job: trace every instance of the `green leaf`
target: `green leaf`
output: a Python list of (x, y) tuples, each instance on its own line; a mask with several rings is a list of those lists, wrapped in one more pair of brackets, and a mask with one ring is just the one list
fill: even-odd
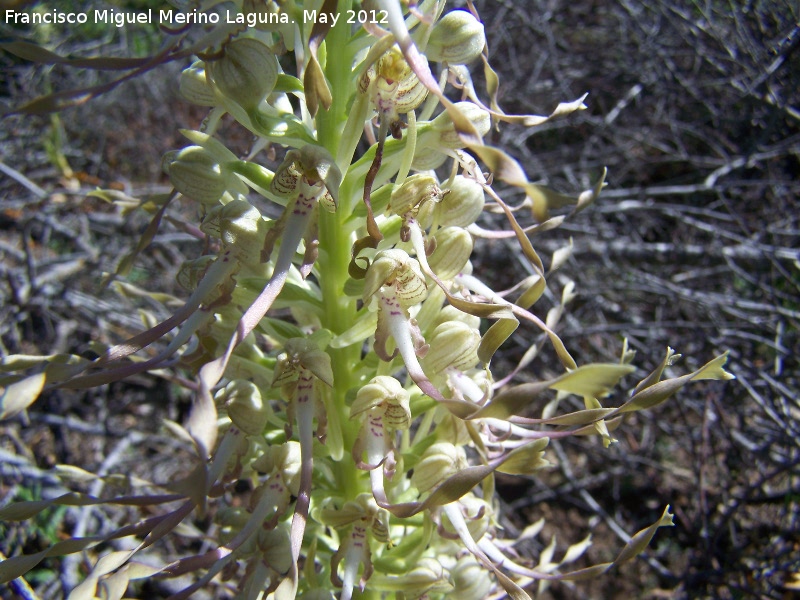
[(146, 249), (154, 238), (157, 233), (169, 203), (167, 200), (160, 208), (152, 218), (145, 230), (139, 239), (135, 248), (123, 257), (117, 267), (114, 274), (106, 277), (102, 283), (102, 287), (106, 287), (111, 281), (114, 275), (125, 276), (129, 274), (138, 255)]
[(564, 574), (558, 577), (559, 580), (572, 581), (586, 581), (595, 579), (609, 570), (613, 564), (608, 562), (599, 564), (583, 569)]
[(548, 329), (546, 332), (563, 366), (568, 369), (576, 369), (577, 365), (572, 357), (569, 353), (560, 337), (551, 330)]
[[(100, 578), (120, 568), (135, 554), (135, 551), (119, 551), (109, 553), (99, 558), (91, 572), (86, 577), (69, 595), (68, 600), (93, 600), (96, 596), (98, 583)], [(123, 583), (127, 584), (127, 580)]]
[(116, 572), (105, 578), (102, 585), (102, 589), (106, 592), (109, 600), (117, 600), (123, 598), (131, 580), (147, 578), (159, 573), (161, 569), (138, 562), (129, 562)]
[[(277, 306), (290, 306), (301, 303), (317, 313), (322, 310), (322, 302), (317, 289), (305, 287), (287, 280), (275, 304)], [(265, 278), (255, 277), (241, 277), (236, 280), (238, 285), (249, 291), (259, 293), (263, 290), (266, 283)]]
[(300, 147), (309, 144), (315, 144), (316, 140), (310, 130), (293, 114), (284, 114), (277, 116), (255, 111), (251, 116), (253, 130), (257, 133), (277, 142), (296, 147)]
[(14, 503), (0, 509), (0, 521), (22, 521), (32, 517), (38, 514), (44, 510), (54, 505), (54, 500), (37, 500), (35, 501), (27, 501)]
[(561, 565), (568, 563), (573, 562), (582, 556), (591, 545), (591, 534), (579, 542), (571, 545), (570, 545), (561, 561)]
[(34, 516), (46, 509), (55, 506), (84, 506), (104, 504), (118, 504), (128, 506), (146, 506), (171, 502), (180, 499), (180, 496), (170, 495), (138, 496), (122, 496), (106, 499), (100, 499), (89, 495), (71, 492), (49, 500), (39, 500), (14, 503), (0, 509), (0, 521), (5, 520), (21, 521)]
[(121, 78), (116, 81), (101, 85), (72, 90), (68, 90), (39, 97), (3, 114), (29, 114), (44, 115), (60, 111), (83, 104), (96, 97), (116, 87), (125, 78)]
[(113, 285), (116, 292), (121, 296), (128, 299), (133, 298), (149, 298), (166, 306), (173, 305), (179, 306), (183, 304), (182, 300), (170, 294), (157, 292), (150, 292), (132, 284), (120, 281), (115, 281)]
[(540, 221), (546, 220), (549, 215), (549, 211), (553, 209), (571, 205), (577, 202), (577, 198), (557, 192), (545, 186), (537, 184), (527, 184), (524, 189), (532, 205), (532, 211), (535, 218)]
[(195, 130), (185, 129), (181, 129), (180, 133), (194, 144), (202, 147), (209, 152), (212, 157), (219, 163), (239, 163), (237, 156), (232, 152), (221, 142), (214, 137), (204, 132)]
[(573, 238), (570, 236), (568, 245), (558, 249), (553, 253), (549, 272), (552, 273), (561, 267), (569, 258), (572, 254), (573, 250)]
[(185, 427), (194, 442), (201, 460), (208, 458), (216, 443), (218, 433), (216, 405), (209, 391), (216, 383), (210, 385), (211, 378), (201, 373), (200, 378), (201, 383), (200, 388), (194, 395), (188, 419)]
[[(469, 417), (473, 419), (488, 418), (506, 419), (524, 411), (539, 394), (548, 389), (555, 389), (587, 397), (604, 396), (621, 378), (635, 369), (631, 365), (597, 363), (582, 366), (556, 378), (539, 382), (518, 385), (501, 392), (489, 403)], [(544, 423), (559, 425), (582, 425), (608, 414), (613, 413), (616, 409), (601, 409), (597, 411), (582, 411), (542, 421)]]

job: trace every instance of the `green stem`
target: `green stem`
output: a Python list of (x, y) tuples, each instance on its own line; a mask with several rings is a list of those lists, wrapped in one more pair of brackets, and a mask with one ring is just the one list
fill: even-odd
[(319, 142), (336, 158), (341, 141), (342, 129), (347, 118), (350, 99), (355, 93), (355, 84), (353, 80), (352, 65), (354, 57), (348, 43), (351, 37), (351, 25), (347, 23), (347, 11), (351, 8), (352, 0), (339, 0), (338, 12), (340, 17), (337, 23), (328, 33), (324, 42), (325, 60), (323, 68), (332, 92), (332, 105), (327, 111), (321, 106), (316, 116), (317, 134)]
[[(348, 277), (348, 269), (352, 240), (344, 223), (346, 215), (338, 213), (321, 213), (319, 234), (320, 242), (319, 266), (320, 282), (324, 305), (323, 326), (337, 335), (353, 326), (356, 316), (356, 300), (344, 295), (343, 286)], [(354, 446), (358, 430), (358, 424), (350, 420), (346, 396), (347, 391), (358, 383), (353, 376), (355, 366), (360, 362), (360, 346), (356, 344), (345, 348), (328, 350), (331, 358), (334, 379), (333, 402), (341, 423), (345, 453)], [(348, 499), (352, 499), (367, 488), (367, 482), (359, 483), (359, 474), (350, 456), (345, 456), (337, 464), (337, 477), (340, 491), (344, 492)]]
[[(320, 212), (319, 231), (319, 282), (324, 302), (323, 326), (336, 334), (346, 331), (355, 323), (357, 306), (355, 299), (345, 295), (343, 289), (348, 277), (348, 268), (353, 240), (350, 228), (344, 225), (349, 213), (341, 207), (353, 204), (351, 198), (340, 198), (340, 210), (334, 213)], [(352, 0), (340, 0), (338, 8), (341, 17), (326, 37), (324, 70), (334, 99), (330, 109), (321, 108), (316, 116), (318, 142), (336, 156), (342, 141), (342, 134), (348, 114), (348, 103), (354, 91), (352, 68), (353, 57), (348, 49), (351, 31), (346, 21), (347, 10), (351, 8)], [(354, 376), (355, 366), (361, 361), (360, 348), (358, 344), (343, 349), (329, 349), (334, 377), (333, 406), (338, 414), (341, 425), (345, 452), (353, 447), (358, 433), (358, 424), (350, 421), (346, 397), (347, 391), (358, 384)], [(347, 454), (335, 465), (338, 488), (348, 500), (353, 499), (361, 492), (368, 490), (368, 478), (362, 477), (351, 458)]]
[[(319, 246), (318, 273), (324, 308), (322, 325), (337, 335), (352, 327), (357, 317), (357, 304), (355, 299), (344, 294), (344, 285), (349, 277), (348, 269), (352, 245), (355, 239), (352, 229), (346, 223), (355, 200), (355, 189), (340, 190), (339, 207), (335, 213), (321, 212), (319, 220)], [(328, 111), (321, 107), (316, 117), (318, 143), (329, 151), (336, 158), (344, 141), (342, 137), (351, 107), (351, 100), (356, 92), (352, 70), (353, 52), (348, 43), (351, 37), (351, 25), (347, 23), (347, 12), (352, 6), (352, 0), (338, 0), (339, 20), (327, 35), (324, 45), (325, 57), (323, 68), (332, 92), (332, 105)], [(348, 452), (354, 447), (360, 426), (358, 422), (350, 420), (350, 409), (347, 402), (347, 392), (359, 384), (354, 372), (361, 359), (360, 343), (348, 347), (328, 350), (331, 359), (334, 381), (331, 409), (337, 412), (342, 431), (344, 454), (333, 466), (337, 490), (346, 500), (353, 500), (361, 493), (370, 490), (369, 476), (358, 468)], [(353, 597), (362, 600), (378, 599), (380, 595), (374, 592), (356, 593)], [(341, 165), (343, 174), (347, 172), (348, 165)]]

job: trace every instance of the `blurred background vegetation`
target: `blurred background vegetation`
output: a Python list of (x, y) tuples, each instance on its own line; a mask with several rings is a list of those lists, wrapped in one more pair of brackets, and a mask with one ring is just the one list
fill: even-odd
[[(478, 0), (476, 6), (486, 26), (491, 60), (501, 79), (500, 103), (506, 112), (548, 114), (557, 103), (588, 93), (588, 110), (532, 131), (505, 125), (494, 140), (521, 161), (529, 175), (567, 193), (580, 191), (608, 165), (609, 185), (599, 201), (557, 230), (533, 239), (544, 256), (573, 239), (574, 255), (551, 283), (553, 299), (570, 277), (579, 292), (559, 332), (579, 362), (616, 358), (626, 337), (644, 374), (661, 359), (668, 344), (686, 357), (674, 367), (683, 373), (728, 348), (735, 381), (694, 385), (654, 412), (636, 414), (618, 431), (619, 443), (608, 450), (588, 439), (551, 444), (555, 468), (535, 480), (503, 479), (499, 482), (513, 530), (543, 517), (561, 549), (593, 533), (592, 560), (610, 560), (625, 534), (652, 522), (668, 502), (674, 508), (677, 528), (660, 532), (646, 558), (588, 585), (555, 584), (545, 598), (793, 598), (800, 584), (800, 384), (798, 374), (800, 303), (800, 49), (800, 12), (796, 4), (778, 0), (506, 0)], [(100, 290), (101, 279), (134, 244), (148, 220), (86, 196), (95, 187), (114, 188), (136, 197), (169, 190), (159, 165), (163, 152), (185, 145), (178, 129), (197, 127), (205, 114), (176, 97), (178, 63), (140, 76), (85, 104), (52, 116), (8, 115), (0, 123), (0, 354), (82, 352), (91, 339), (111, 344), (141, 329), (140, 310), (161, 318), (164, 310), (120, 289)], [(160, 480), (173, 473), (178, 450), (160, 428), (161, 418), (180, 419), (188, 401), (179, 385), (154, 377), (142, 377), (82, 393), (59, 391), (41, 399), (25, 418), (0, 424), (0, 504), (59, 493), (62, 485), (49, 471), (57, 463), (75, 464), (96, 473), (122, 471)], [(23, 38), (69, 56), (147, 56), (157, 52), (162, 40), (156, 27), (12, 27), (0, 23), (3, 40)], [(0, 51), (0, 101), (7, 110), (44, 93), (106, 83), (120, 73), (37, 65)], [(122, 510), (65, 510), (25, 527), (0, 523), (0, 550), (7, 555), (38, 550), (69, 532), (105, 530), (127, 516)], [(173, 277), (181, 261), (197, 254), (200, 246), (168, 220), (125, 281), (181, 296)], [(77, 581), (84, 566), (76, 557), (46, 562), (35, 584), (42, 598), (58, 598)], [(475, 263), (501, 289), (526, 267), (507, 262), (514, 254), (500, 241), (481, 245)], [(535, 380), (559, 369), (545, 351), (523, 377)], [(248, 134), (230, 126), (221, 133), (240, 152), (250, 143)], [(528, 349), (525, 340), (516, 336), (504, 355), (511, 365)], [(139, 10), (146, 1), (104, 3), (109, 8)], [(84, 10), (79, 0), (66, 0), (58, 10)], [(159, 550), (167, 562), (177, 550), (167, 545)], [(177, 207), (169, 218), (193, 221)], [(482, 76), (477, 64), (472, 70), (479, 90)], [(33, 3), (26, 10), (51, 9)], [(139, 597), (159, 597), (157, 589)]]

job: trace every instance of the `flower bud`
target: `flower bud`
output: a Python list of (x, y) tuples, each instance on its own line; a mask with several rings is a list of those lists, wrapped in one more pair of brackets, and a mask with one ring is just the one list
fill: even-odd
[(460, 227), (446, 227), (436, 232), (434, 236), (436, 243), (436, 249), (428, 259), (428, 263), (435, 273), (443, 280), (450, 280), (460, 273), (472, 254), (473, 246), (472, 236), (464, 229)]
[(441, 225), (447, 225), (459, 227), (466, 227), (474, 223), (482, 213), (485, 201), (484, 191), (481, 185), (473, 179), (459, 175), (454, 178), (448, 192), (434, 208), (436, 218)]
[(198, 61), (182, 71), (179, 80), (179, 92), (182, 97), (193, 104), (201, 106), (215, 106), (217, 102), (214, 94), (214, 90), (208, 83), (202, 61)]
[(280, 474), (285, 484), (292, 494), (296, 496), (299, 490), (301, 462), (300, 442), (290, 441), (283, 444), (268, 447), (265, 453), (251, 463), (253, 469), (257, 472), (267, 474)]
[[(405, 114), (414, 110), (421, 105), (427, 96), (428, 90), (426, 86), (420, 81), (414, 72), (401, 81), (395, 94), (395, 108), (398, 114)], [(427, 67), (427, 64), (424, 55), (420, 56)]]
[(221, 507), (218, 512), (214, 515), (214, 519), (220, 527), (230, 527), (238, 530), (242, 528), (247, 522), (250, 516), (247, 510), (241, 507)]
[(436, 594), (445, 593), (451, 590), (453, 586), (448, 582), (449, 574), (439, 561), (433, 558), (426, 557), (419, 560), (416, 566), (408, 573), (399, 577), (401, 584), (401, 591), (410, 598), (426, 598), (428, 594)]
[(417, 146), (412, 164), (412, 168), (418, 171), (433, 170), (438, 168), (444, 163), (448, 156), (433, 146)]
[(463, 449), (449, 442), (437, 442), (427, 449), (414, 469), (411, 479), (414, 486), (423, 493), (431, 490), (450, 476), (467, 466), (466, 456)]
[(452, 591), (453, 587), (449, 580), (451, 575), (442, 565), (440, 561), (434, 558), (425, 557), (418, 560), (415, 567), (407, 573), (400, 575), (385, 575), (377, 572), (370, 580), (378, 589), (383, 590), (401, 592), (406, 600), (419, 600), (433, 596), (438, 598), (440, 594), (446, 594)]
[(411, 422), (411, 413), (409, 405), (409, 394), (395, 378), (387, 376), (376, 376), (358, 391), (356, 398), (351, 407), (350, 414), (351, 419), (368, 411), (378, 409), (383, 409), (383, 419), (387, 427), (398, 429), (407, 429)]
[(492, 579), (488, 570), (481, 566), (471, 554), (466, 554), (460, 558), (455, 566), (451, 571), (451, 580), (455, 589), (453, 595), (461, 600), (483, 600), (488, 597), (492, 586)]
[(267, 228), (267, 223), (258, 210), (246, 201), (242, 200), (233, 200), (227, 204), (216, 206), (208, 212), (201, 225), (200, 229), (207, 234), (220, 239), (226, 247), (231, 247), (239, 257), (258, 257), (264, 242)]
[(220, 165), (210, 152), (199, 146), (189, 146), (174, 154), (167, 167), (172, 185), (182, 194), (203, 204), (210, 205), (217, 203), (226, 191), (226, 183)]
[(426, 54), (429, 59), (436, 62), (444, 62), (455, 65), (468, 64), (480, 56), (486, 42), (484, 27), (470, 12), (462, 10), (454, 10), (443, 16), (433, 27), (426, 49)]
[(219, 90), (227, 97), (233, 100), (249, 111), (255, 109), (274, 89), (278, 76), (278, 63), (276, 58), (266, 45), (254, 38), (237, 38), (226, 45), (221, 59), (207, 62), (207, 72)]
[(250, 517), (250, 513), (242, 507), (221, 507), (214, 517), (220, 532), (220, 543), (225, 544), (235, 537), (245, 525)]
[(429, 200), (437, 203), (442, 199), (443, 193), (439, 188), (436, 179), (430, 175), (416, 174), (407, 178), (402, 185), (392, 191), (391, 198), (387, 209), (388, 213), (402, 216), (410, 212), (415, 213)]
[(291, 542), (289, 533), (285, 527), (277, 527), (273, 529), (261, 528), (258, 535), (257, 542), (259, 547), (262, 551), (262, 556), (267, 565), (277, 573), (286, 573), (291, 569), (292, 563), (292, 553)]
[(237, 428), (249, 435), (261, 435), (266, 426), (270, 411), (269, 405), (263, 402), (259, 389), (251, 382), (244, 380), (234, 380), (218, 392), (215, 399), (224, 402), (230, 419)]
[(477, 329), (472, 328), (459, 320), (440, 324), (435, 330), (429, 341), (430, 348), (423, 360), (425, 371), (434, 374), (438, 374), (450, 367), (463, 371), (472, 368), (478, 361), (477, 350), (481, 340), (481, 336)]
[(209, 255), (205, 255), (195, 259), (184, 261), (181, 265), (176, 277), (178, 284), (185, 290), (190, 292), (194, 291), (201, 280), (202, 280), (211, 264), (217, 259), (213, 256)]
[[(464, 148), (464, 144), (457, 133), (451, 118), (448, 112), (444, 111), (432, 121), (433, 130), (439, 134), (439, 145), (452, 150)], [(461, 111), (464, 116), (469, 120), (481, 136), (485, 135), (491, 129), (491, 118), (489, 113), (471, 102), (464, 101), (455, 103), (455, 108)]]
[(433, 324), (433, 329), (434, 329), (443, 323), (454, 321), (459, 321), (466, 324), (471, 328), (476, 330), (480, 328), (480, 318), (476, 316), (466, 313), (458, 309), (451, 305), (443, 307)]
[[(431, 198), (432, 201), (425, 202), (418, 205), (415, 217), (420, 227), (424, 230), (426, 230), (430, 228), (433, 222), (433, 215), (435, 206), (440, 201), (440, 197), (438, 198)], [(443, 196), (447, 192), (442, 192)]]

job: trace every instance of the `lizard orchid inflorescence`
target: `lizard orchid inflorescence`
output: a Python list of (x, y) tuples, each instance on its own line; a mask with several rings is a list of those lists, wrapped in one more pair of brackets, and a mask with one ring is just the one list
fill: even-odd
[[(592, 203), (603, 188), (604, 172), (590, 189), (570, 197), (530, 182), (518, 161), (483, 140), (492, 127), (507, 121), (531, 127), (584, 108), (583, 98), (559, 104), (550, 116), (508, 115), (501, 110), (482, 23), (473, 7), (445, 12), (445, 1), (248, 0), (225, 4), (247, 19), (181, 34), (196, 46), (196, 59), (180, 77), (183, 98), (210, 110), (199, 130), (183, 132), (191, 143), (163, 160), (176, 193), (162, 202), (195, 202), (200, 221), (193, 231), (204, 240), (204, 254), (183, 264), (178, 280), (189, 290), (188, 300), (164, 321), (89, 360), (71, 355), (5, 357), (2, 417), (22, 412), (44, 389), (94, 387), (141, 372), (179, 372), (194, 396), (187, 423), (169, 427), (194, 444), (197, 460), (178, 482), (155, 482), (160, 490), (102, 499), (76, 492), (36, 504), (17, 504), (0, 510), (1, 519), (24, 519), (53, 504), (116, 503), (151, 506), (149, 517), (114, 531), (60, 542), (39, 554), (13, 557), (0, 564), (0, 580), (10, 582), (50, 555), (88, 550), (118, 537), (137, 536), (135, 548), (105, 553), (70, 598), (120, 598), (138, 577), (169, 578), (196, 572), (196, 579), (172, 597), (187, 598), (200, 588), (216, 585), (218, 597), (285, 599), (525, 598), (554, 581), (594, 577), (642, 552), (659, 526), (672, 524), (668, 510), (630, 540), (613, 563), (570, 569), (589, 543), (577, 542), (557, 561), (551, 552), (529, 557), (505, 534), (493, 474), (531, 476), (547, 466), (546, 449), (551, 439), (580, 435), (600, 435), (606, 447), (626, 414), (659, 404), (693, 379), (727, 379), (724, 354), (683, 377), (662, 377), (675, 358), (671, 350), (622, 405), (607, 408), (602, 402), (619, 380), (635, 371), (625, 346), (618, 362), (578, 365), (556, 333), (563, 310), (574, 295), (573, 283), (564, 284), (561, 300), (541, 319), (532, 309), (546, 290), (546, 278), (566, 259), (566, 252), (557, 253), (547, 269), (530, 240)], [(473, 249), (485, 238), (515, 238), (530, 275), (509, 291), (494, 291), (472, 262)], [(203, 551), (166, 565), (138, 562), (137, 555), (194, 515), (207, 515), (212, 523)], [(521, 324), (536, 341), (515, 368), (498, 376), (491, 367), (494, 354)], [(226, 148), (217, 131), (226, 114), (256, 138), (251, 153), (243, 160)], [(532, 361), (549, 343), (564, 370), (544, 377)], [(486, 210), (504, 216), (509, 228), (490, 231), (477, 223)], [(467, 65), (482, 63), (486, 91), (482, 102)], [(558, 402), (569, 394), (583, 400), (584, 409), (563, 413)], [(244, 480), (252, 491), (247, 502), (233, 502), (232, 489)], [(521, 191), (526, 199), (515, 207), (502, 199), (502, 190)], [(217, 10), (214, 1), (197, 6), (202, 11)], [(145, 359), (138, 355), (147, 346), (157, 348)], [(524, 371), (526, 384), (512, 381)]]

